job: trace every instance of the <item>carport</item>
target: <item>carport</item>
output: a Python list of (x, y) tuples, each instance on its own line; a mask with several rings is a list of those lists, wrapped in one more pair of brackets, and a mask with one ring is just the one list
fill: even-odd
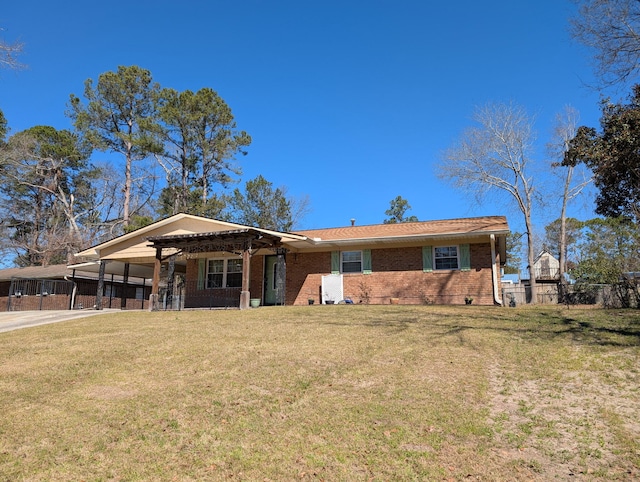
[[(73, 271), (75, 277), (75, 271), (97, 273), (97, 283), (95, 308), (99, 310), (103, 309), (106, 301), (108, 301), (107, 308), (112, 308), (111, 304), (114, 292), (114, 287), (117, 276), (118, 278), (118, 284), (122, 286), (122, 293), (125, 295), (119, 296), (121, 309), (126, 309), (128, 297), (127, 296), (128, 288), (137, 287), (142, 289), (143, 296), (141, 302), (141, 309), (145, 308), (145, 298), (144, 293), (148, 292), (149, 281), (153, 275), (153, 267), (142, 264), (134, 264), (117, 260), (106, 259), (102, 260), (92, 261), (67, 266)], [(105, 290), (105, 286), (109, 289), (106, 297), (104, 296)], [(138, 280), (135, 282), (131, 282), (132, 277)]]

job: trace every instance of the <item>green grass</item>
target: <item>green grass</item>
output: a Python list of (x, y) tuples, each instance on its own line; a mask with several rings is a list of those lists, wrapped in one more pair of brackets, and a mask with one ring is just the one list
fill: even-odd
[(640, 477), (640, 312), (546, 307), (499, 308), (471, 307), (340, 305), (251, 309), (246, 311), (122, 312), (0, 334), (0, 480), (58, 481), (175, 480), (377, 480), (628, 480)]

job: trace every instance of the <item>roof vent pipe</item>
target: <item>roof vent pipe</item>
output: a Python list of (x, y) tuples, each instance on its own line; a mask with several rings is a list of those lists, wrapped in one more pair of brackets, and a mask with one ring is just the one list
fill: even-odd
[(351, 218), (350, 220), (351, 222), (351, 226), (354, 226), (355, 224), (355, 220), (356, 222), (355, 218)]

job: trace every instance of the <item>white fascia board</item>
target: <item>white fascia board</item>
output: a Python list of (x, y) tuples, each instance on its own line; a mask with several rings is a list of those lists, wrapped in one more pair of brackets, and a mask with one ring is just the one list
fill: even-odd
[(395, 244), (409, 242), (441, 240), (452, 240), (469, 238), (490, 237), (492, 234), (496, 236), (507, 235), (509, 230), (498, 230), (496, 231), (485, 231), (474, 233), (448, 233), (429, 235), (411, 235), (387, 237), (378, 237), (354, 238), (335, 240), (324, 240), (317, 238), (307, 238), (305, 241), (316, 247), (334, 247), (358, 245), (369, 244)]

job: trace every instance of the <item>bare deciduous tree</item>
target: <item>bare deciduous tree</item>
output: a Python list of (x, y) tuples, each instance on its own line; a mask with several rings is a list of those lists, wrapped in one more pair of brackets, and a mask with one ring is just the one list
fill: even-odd
[(562, 187), (559, 242), (559, 256), (560, 274), (564, 275), (567, 271), (566, 259), (567, 249), (567, 217), (566, 213), (569, 202), (582, 193), (585, 188), (592, 180), (592, 176), (586, 174), (584, 169), (579, 169), (578, 176), (574, 177), (579, 166), (563, 165), (562, 163), (571, 141), (577, 133), (579, 114), (576, 109), (566, 106), (563, 112), (557, 115), (551, 142), (548, 146), (549, 153), (552, 159), (551, 165), (554, 172), (561, 177)]
[(447, 150), (437, 168), (437, 176), (448, 181), (456, 187), (474, 196), (479, 203), (490, 190), (506, 193), (523, 215), (527, 238), (527, 258), (530, 277), (532, 302), (537, 303), (536, 279), (533, 271), (534, 259), (534, 235), (532, 221), (532, 211), (536, 200), (533, 179), (528, 172), (530, 168), (532, 145), (534, 138), (531, 119), (522, 107), (514, 104), (494, 103), (476, 109), (473, 118), (477, 125), (466, 130), (454, 146)]
[(37, 126), (13, 135), (2, 151), (3, 168), (0, 174), (0, 217), (9, 230), (3, 241), (5, 248), (12, 248), (18, 255), (16, 259), (20, 264), (27, 265), (69, 261), (72, 254), (84, 246), (86, 237), (83, 222), (94, 214), (96, 193), (91, 184), (98, 172), (88, 161), (91, 151), (81, 144), (75, 135), (65, 130), (60, 131), (48, 126)]
[(640, 2), (636, 0), (575, 0), (579, 6), (578, 15), (572, 19), (571, 28), (573, 37), (594, 51), (595, 73), (604, 86), (608, 86), (623, 83), (637, 76), (640, 65)]
[[(25, 67), (17, 60), (17, 56), (22, 53), (24, 45), (19, 42), (9, 43), (0, 38), (0, 67), (5, 68), (12, 69), (16, 70)], [(4, 29), (0, 28), (0, 32)]]

